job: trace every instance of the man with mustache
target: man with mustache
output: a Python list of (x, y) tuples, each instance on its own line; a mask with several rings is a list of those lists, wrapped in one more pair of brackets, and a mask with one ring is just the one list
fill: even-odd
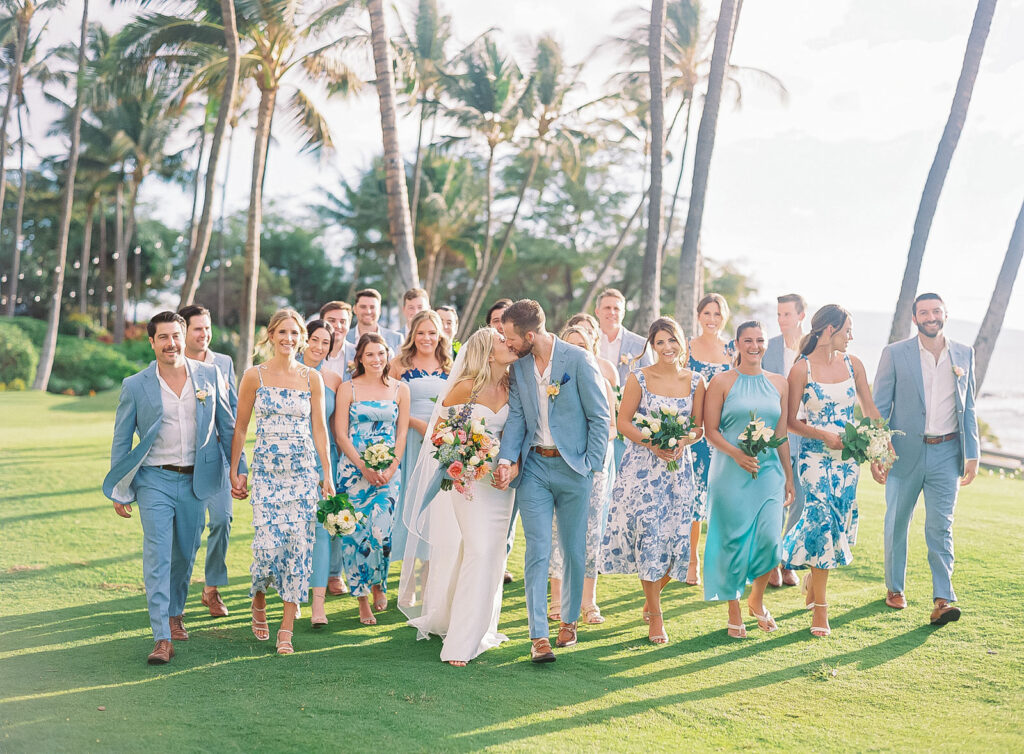
[(954, 563), (952, 524), (959, 487), (970, 484), (978, 473), (979, 435), (975, 409), (975, 371), (973, 347), (947, 340), (942, 331), (948, 315), (942, 298), (934, 293), (922, 293), (914, 301), (913, 320), (919, 332), (915, 337), (886, 346), (882, 353), (874, 384), (874, 401), (882, 417), (888, 420), (892, 429), (902, 432), (891, 439), (899, 458), (889, 471), (873, 466), (872, 473), (877, 482), (885, 484), (886, 512), (884, 526), (885, 576), (887, 588), (886, 604), (893, 609), (904, 609), (907, 603), (904, 593), (909, 526), (916, 503), (923, 492), (926, 513), (925, 534), (933, 586), (932, 625), (943, 625), (961, 618), (951, 580)]
[[(228, 473), (234, 418), (224, 381), (216, 366), (185, 358), (183, 317), (167, 310), (154, 316), (146, 326), (156, 358), (146, 369), (124, 380), (117, 408), (111, 452), (111, 468), (103, 482), (103, 492), (113, 503), (116, 514), (130, 519), (133, 505), (137, 503), (143, 530), (143, 572), (151, 627), (156, 642), (148, 664), (166, 664), (174, 655), (173, 642), (189, 639), (183, 623), (183, 612), (192, 570), (205, 522), (205, 510), (228, 488)], [(244, 489), (247, 471), (243, 457), (237, 469)], [(132, 448), (133, 436), (137, 435), (140, 441)], [(231, 490), (235, 498), (242, 496), (239, 491)]]

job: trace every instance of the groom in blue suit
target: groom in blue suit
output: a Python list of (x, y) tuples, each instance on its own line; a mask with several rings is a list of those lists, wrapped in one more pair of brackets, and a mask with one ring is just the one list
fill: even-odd
[[(228, 471), (234, 420), (225, 383), (216, 366), (184, 358), (184, 319), (170, 311), (157, 314), (148, 323), (149, 341), (157, 358), (148, 368), (124, 380), (116, 414), (111, 453), (111, 468), (103, 482), (103, 494), (113, 501), (116, 514), (130, 519), (133, 503), (137, 503), (143, 530), (143, 571), (150, 621), (156, 644), (148, 659), (150, 664), (164, 664), (174, 656), (173, 641), (189, 639), (182, 619), (191, 573), (205, 523), (206, 507), (228, 488)], [(246, 466), (242, 458), (238, 470), (245, 486)], [(140, 442), (131, 447), (136, 434)]]
[(576, 644), (585, 568), (586, 529), (593, 471), (602, 468), (607, 446), (610, 409), (595, 359), (582, 349), (565, 343), (546, 331), (544, 312), (535, 300), (519, 300), (501, 314), (506, 344), (520, 356), (510, 373), (509, 414), (503, 432), (496, 479), (497, 487), (516, 487), (516, 499), (526, 539), (525, 586), (531, 641), (531, 659), (535, 662), (554, 662), (546, 616), (547, 588), (553, 517), (557, 517), (558, 529), (565, 565), (562, 593), (562, 620), (556, 643), (560, 648)]
[(959, 486), (970, 484), (978, 473), (979, 435), (975, 409), (975, 373), (973, 348), (944, 338), (943, 329), (947, 316), (944, 303), (936, 293), (920, 294), (914, 302), (913, 320), (919, 335), (887, 346), (882, 353), (874, 384), (874, 401), (882, 417), (888, 420), (891, 428), (904, 434), (893, 436), (892, 443), (899, 458), (888, 473), (876, 467), (871, 468), (875, 480), (885, 484), (886, 510), (884, 533), (886, 604), (896, 610), (907, 607), (904, 593), (909, 526), (915, 506), (923, 491), (926, 515), (925, 534), (933, 585), (933, 610), (930, 623), (939, 625), (958, 620), (961, 615), (951, 581), (954, 563), (952, 525)]

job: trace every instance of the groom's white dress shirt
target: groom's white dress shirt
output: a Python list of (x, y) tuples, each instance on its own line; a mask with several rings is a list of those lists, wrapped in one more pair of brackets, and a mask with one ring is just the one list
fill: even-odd
[(955, 378), (949, 352), (948, 342), (944, 345), (937, 361), (933, 355), (926, 350), (918, 337), (919, 349), (926, 406), (924, 435), (941, 436), (957, 432), (959, 427), (956, 413), (955, 394), (956, 389)]
[[(161, 391), (162, 413), (160, 428), (143, 465), (150, 466), (172, 465), (181, 466), (193, 466), (195, 461), (196, 415), (196, 406), (197, 400), (191, 376), (187, 369), (187, 377), (180, 395), (176, 395), (157, 370), (157, 377)], [(216, 396), (210, 396), (207, 400), (216, 400)]]
[(538, 396), (538, 423), (537, 430), (534, 436), (533, 444), (539, 446), (552, 449), (555, 445), (550, 429), (548, 414), (549, 407), (552, 399), (547, 395), (547, 387), (551, 380), (551, 369), (558, 341), (556, 337), (546, 368), (543, 373), (539, 371), (536, 359), (534, 357), (534, 370), (537, 384)]

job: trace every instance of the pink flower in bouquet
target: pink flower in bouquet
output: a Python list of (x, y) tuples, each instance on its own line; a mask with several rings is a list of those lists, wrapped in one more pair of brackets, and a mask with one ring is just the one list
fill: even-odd
[(457, 434), (460, 444), (465, 444), (467, 441), (467, 435), (465, 431), (460, 429)]
[(460, 461), (454, 461), (448, 466), (447, 473), (454, 479), (460, 479), (464, 472), (464, 464)]

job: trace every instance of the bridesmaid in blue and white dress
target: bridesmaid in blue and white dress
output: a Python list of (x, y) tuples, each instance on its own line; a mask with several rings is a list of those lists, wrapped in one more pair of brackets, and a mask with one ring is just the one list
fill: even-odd
[[(701, 330), (700, 335), (692, 339), (689, 344), (690, 355), (688, 365), (690, 369), (700, 373), (708, 385), (714, 376), (728, 371), (732, 366), (735, 355), (735, 344), (721, 336), (730, 315), (729, 307), (724, 297), (716, 293), (709, 293), (698, 302), (697, 317)], [(702, 521), (706, 521), (708, 517), (708, 477), (713, 450), (705, 436), (692, 447), (694, 470), (696, 484), (696, 501), (693, 521), (690, 533), (690, 559), (687, 570), (686, 583), (690, 585), (700, 585), (700, 571), (699, 548)]]
[[(408, 386), (389, 376), (388, 348), (382, 336), (375, 332), (362, 335), (356, 347), (354, 377), (340, 389), (335, 410), (334, 433), (341, 452), (337, 474), (338, 489), (347, 494), (356, 511), (364, 514), (353, 535), (342, 538), (342, 554), (345, 573), (351, 593), (359, 599), (359, 621), (370, 626), (377, 622), (373, 613), (387, 608), (387, 576), (392, 551), (391, 540), (394, 513), (400, 486), (397, 473), (405, 445), (408, 426), (410, 397)], [(368, 447), (381, 442), (393, 448), (395, 459), (387, 468), (378, 471), (368, 467), (361, 456)], [(369, 600), (371, 592), (373, 596), (372, 610)]]
[[(257, 351), (270, 344), (274, 355), (265, 363), (245, 371), (239, 386), (238, 410), (232, 445), (233, 470), (244, 448), (249, 419), (255, 407), (257, 422), (257, 436), (251, 469), (254, 536), (252, 544), (252, 631), (259, 641), (269, 640), (265, 594), (269, 586), (276, 588), (285, 605), (277, 639), (278, 654), (293, 654), (292, 635), (299, 604), (307, 598), (311, 576), (315, 517), (320, 495), (334, 494), (333, 480), (317, 470), (331, 468), (324, 408), (324, 385), (321, 376), (295, 359), (305, 340), (305, 325), (296, 311), (285, 308), (273, 315)], [(232, 474), (233, 495), (244, 497), (247, 492), (237, 475)]]
[(410, 394), (409, 428), (405, 450), (400, 467), (401, 484), (399, 497), (394, 516), (392, 535), (392, 551), (396, 559), (403, 558), (408, 533), (404, 520), (405, 499), (409, 480), (414, 470), (429, 420), (439, 395), (443, 392), (452, 365), (451, 346), (444, 332), (439, 315), (431, 310), (418, 312), (410, 322), (409, 333), (389, 368), (389, 374), (399, 379), (408, 386)]
[[(836, 305), (827, 305), (816, 312), (811, 322), (811, 331), (801, 340), (800, 357), (789, 374), (788, 424), (791, 431), (802, 436), (797, 467), (805, 498), (805, 506), (797, 523), (783, 539), (783, 567), (793, 569), (810, 568), (810, 575), (804, 579), (805, 600), (813, 615), (810, 631), (815, 637), (827, 637), (831, 632), (828, 622), (826, 588), (830, 570), (852, 563), (852, 547), (856, 542), (858, 519), (856, 495), (860, 466), (852, 459), (843, 461), (841, 436), (847, 423), (853, 422), (855, 405), (859, 401), (863, 414), (872, 419), (880, 417), (873, 401), (864, 367), (859, 359), (846, 353), (852, 334), (852, 319), (846, 310)], [(799, 418), (801, 405), (806, 418)]]
[[(672, 318), (662, 317), (651, 325), (646, 343), (658, 359), (653, 365), (636, 370), (627, 377), (618, 418), (618, 430), (629, 441), (615, 482), (602, 551), (602, 573), (639, 574), (645, 598), (643, 617), (649, 624), (649, 638), (652, 643), (663, 644), (669, 641), (664, 626), (660, 597), (661, 591), (670, 579), (684, 580), (689, 560), (689, 532), (693, 514), (695, 491), (690, 445), (701, 436), (705, 387), (702, 375), (688, 368), (686, 342), (678, 325)], [(693, 416), (698, 426), (694, 440), (683, 439), (673, 451), (652, 448), (632, 421), (637, 412), (646, 415), (663, 406), (674, 406), (682, 418)], [(669, 471), (666, 464), (673, 459), (679, 463), (679, 471)]]

